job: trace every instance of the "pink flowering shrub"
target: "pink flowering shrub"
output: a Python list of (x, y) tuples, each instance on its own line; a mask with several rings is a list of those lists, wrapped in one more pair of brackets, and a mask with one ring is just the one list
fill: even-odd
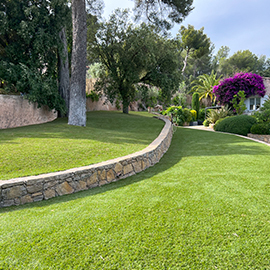
[(262, 77), (256, 74), (248, 73), (238, 73), (233, 77), (225, 79), (219, 83), (219, 85), (213, 87), (213, 93), (214, 93), (219, 104), (224, 105), (228, 104), (228, 105), (232, 106), (232, 101), (235, 95), (240, 91), (244, 91), (246, 99), (247, 97), (258, 95), (262, 97), (264, 96), (266, 92)]

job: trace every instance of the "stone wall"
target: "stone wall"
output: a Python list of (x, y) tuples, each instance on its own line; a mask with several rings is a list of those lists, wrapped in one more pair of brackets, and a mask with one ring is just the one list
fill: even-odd
[(54, 197), (72, 193), (100, 186), (122, 179), (140, 172), (157, 163), (168, 149), (170, 145), (172, 137), (172, 126), (169, 120), (165, 118), (160, 118), (165, 122), (165, 126), (159, 135), (148, 147), (141, 151), (122, 157), (92, 165), (59, 172), (40, 175), (36, 176), (17, 178), (8, 180), (0, 181), (0, 207), (5, 207), (13, 205), (17, 205), (49, 199)]
[(254, 139), (257, 140), (270, 144), (270, 135), (263, 135), (253, 134), (249, 133), (248, 136), (249, 137)]
[(0, 129), (3, 129), (17, 127), (30, 125), (43, 123), (47, 122), (52, 121), (57, 118), (57, 112), (53, 111), (50, 111), (47, 107), (43, 106), (40, 108), (38, 108), (37, 103), (29, 103), (29, 101), (24, 99), (20, 96), (14, 95), (0, 95)]

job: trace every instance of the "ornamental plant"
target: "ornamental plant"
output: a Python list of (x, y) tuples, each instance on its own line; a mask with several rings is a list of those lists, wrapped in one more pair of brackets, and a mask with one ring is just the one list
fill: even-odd
[(200, 104), (199, 99), (199, 94), (200, 93), (197, 92), (193, 93), (192, 98), (192, 109), (196, 111), (196, 115), (195, 120), (197, 120), (197, 116), (199, 115)]
[(239, 73), (232, 77), (222, 80), (219, 85), (215, 86), (214, 85), (213, 91), (219, 104), (223, 105), (227, 104), (231, 107), (233, 106), (233, 102), (234, 96), (238, 94), (239, 91), (244, 91), (245, 97), (248, 98), (248, 97), (258, 95), (262, 97), (264, 96), (266, 92), (262, 77), (256, 74), (248, 73)]

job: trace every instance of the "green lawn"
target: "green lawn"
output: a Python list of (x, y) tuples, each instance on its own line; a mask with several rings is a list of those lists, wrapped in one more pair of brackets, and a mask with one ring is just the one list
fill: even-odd
[(67, 119), (58, 119), (50, 123), (25, 127), (4, 130), (0, 130), (0, 179), (3, 180), (18, 177), (58, 171), (91, 164), (111, 159), (129, 154), (143, 149), (153, 141), (158, 135), (164, 126), (164, 122), (156, 120), (149, 113), (131, 113), (129, 116), (119, 112), (89, 112), (87, 115), (87, 127), (77, 127), (67, 125)]
[(0, 269), (119, 269), (242, 269), (270, 269), (270, 216), (269, 212), (270, 178), (270, 147), (235, 136), (211, 132), (177, 128), (170, 148), (158, 164), (135, 176), (99, 188), (24, 206), (6, 208), (0, 210)]

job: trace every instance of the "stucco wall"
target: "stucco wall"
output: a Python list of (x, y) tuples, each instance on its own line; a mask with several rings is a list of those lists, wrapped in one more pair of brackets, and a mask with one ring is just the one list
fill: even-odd
[(0, 129), (3, 129), (17, 127), (30, 125), (43, 123), (47, 122), (52, 121), (57, 118), (57, 112), (51, 111), (46, 107), (44, 106), (39, 109), (36, 103), (29, 103), (29, 101), (20, 96), (12, 95), (0, 95)]
[(168, 149), (170, 145), (172, 137), (172, 126), (169, 120), (165, 118), (161, 118), (165, 122), (165, 126), (159, 135), (148, 147), (141, 151), (122, 157), (92, 165), (59, 172), (27, 177), (17, 178), (8, 180), (0, 181), (0, 207), (5, 207), (13, 205), (18, 205), (37, 201), (46, 200), (54, 197), (72, 193), (104, 185), (135, 174), (157, 163)]

